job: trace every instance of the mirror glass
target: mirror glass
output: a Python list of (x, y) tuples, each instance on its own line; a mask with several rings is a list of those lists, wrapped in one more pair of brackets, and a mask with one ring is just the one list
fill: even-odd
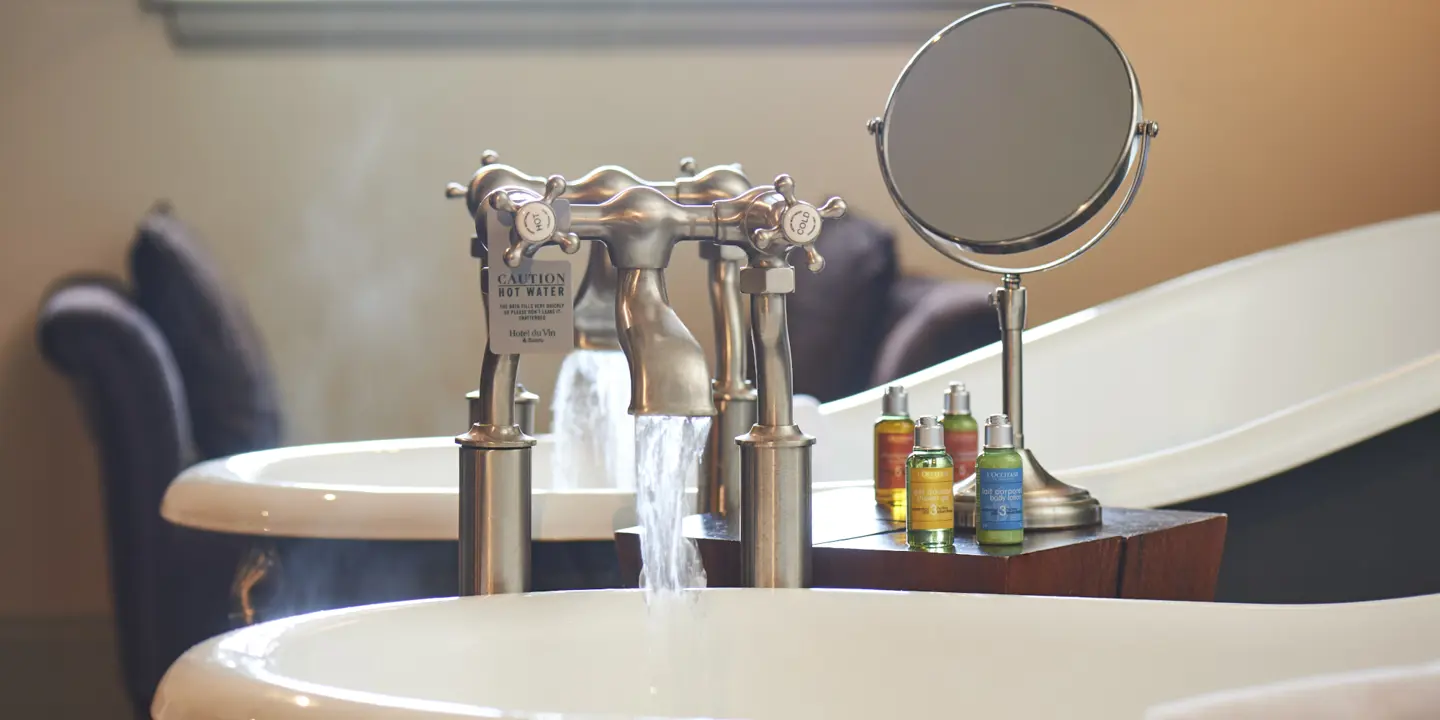
[(975, 252), (1001, 255), (1045, 246), (1074, 230), (1096, 214), (1115, 193), (1135, 158), (1135, 127), (1140, 121), (1140, 94), (1128, 61), (1106, 33), (1085, 18), (1052, 5), (997, 5), (963, 18), (936, 35), (913, 58), (893, 88), (886, 110), (880, 149), (886, 175), (901, 210), (926, 228)]

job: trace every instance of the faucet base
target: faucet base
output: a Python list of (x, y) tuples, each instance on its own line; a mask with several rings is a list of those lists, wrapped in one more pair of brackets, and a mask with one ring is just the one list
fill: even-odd
[(774, 426), (754, 425), (748, 434), (737, 438), (740, 449), (742, 486), (741, 538), (743, 583), (746, 587), (769, 588), (808, 588), (811, 583), (812, 518), (811, 514), (812, 448), (816, 438), (806, 435), (795, 425)]
[[(533, 438), (523, 434), (516, 426), (503, 427), (475, 424), (468, 433), (457, 438), (460, 449), (459, 521), (459, 594), (463, 596), (529, 592), (531, 585), (530, 560), (531, 523), (531, 475)], [(487, 446), (487, 442), (500, 444)]]

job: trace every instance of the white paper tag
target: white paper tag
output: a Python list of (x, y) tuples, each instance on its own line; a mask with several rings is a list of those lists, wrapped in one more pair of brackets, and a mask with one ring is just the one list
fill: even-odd
[(496, 213), (488, 213), (489, 263), (489, 301), (488, 332), (492, 351), (498, 354), (565, 353), (574, 348), (574, 323), (571, 279), (572, 267), (568, 261), (526, 259), (515, 269), (503, 263), (511, 228), (499, 222)]

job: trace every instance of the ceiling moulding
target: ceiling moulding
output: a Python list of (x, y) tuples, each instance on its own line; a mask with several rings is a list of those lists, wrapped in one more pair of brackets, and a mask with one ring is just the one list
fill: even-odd
[(963, 0), (304, 0), (148, 0), (143, 7), (165, 18), (173, 41), (182, 47), (291, 47), (296, 48), (372, 46), (414, 48), (529, 48), (540, 51), (562, 45), (596, 47), (753, 45), (802, 47), (812, 45), (918, 43), (955, 19), (988, 3)]

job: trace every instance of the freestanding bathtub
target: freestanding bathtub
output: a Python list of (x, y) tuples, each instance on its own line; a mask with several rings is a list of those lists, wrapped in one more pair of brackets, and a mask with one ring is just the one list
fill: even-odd
[[(1025, 335), (1025, 442), (1058, 478), (1090, 489), (1106, 506), (1173, 507), (1229, 513), (1227, 544), (1217, 595), (1222, 600), (1265, 602), (1338, 602), (1440, 592), (1440, 569), (1427, 559), (1440, 549), (1440, 538), (1431, 532), (1440, 503), (1440, 300), (1440, 212), (1335, 233), (1224, 263), (1036, 328)], [(882, 388), (823, 405), (818, 478), (839, 479), (860, 475), (869, 464), (868, 437)], [(946, 383), (961, 379), (971, 388), (976, 415), (1001, 412), (1000, 347), (992, 345), (905, 378), (912, 414), (938, 413)]]
[[(226, 536), (248, 549), (248, 556), (237, 573), (230, 616), (237, 625), (302, 613), (357, 605), (455, 595), (457, 590), (458, 484), (458, 449), (453, 436), (308, 445), (253, 452), (201, 463), (186, 470), (167, 488), (160, 514), (172, 524)], [(617, 588), (622, 584), (614, 541), (615, 530), (637, 525), (634, 490), (611, 488), (557, 489), (551, 486), (554, 437), (542, 434), (533, 452), (532, 579), (536, 591)], [(814, 424), (819, 405), (801, 397), (795, 411), (803, 424)], [(848, 489), (867, 482), (817, 482), (816, 492)]]
[[(1365, 227), (1294, 244), (1213, 267), (1036, 328), (1026, 334), (1026, 438), (1038, 457), (1062, 480), (1087, 487), (1108, 506), (1172, 506), (1225, 512), (1231, 515), (1219, 599), (1270, 602), (1346, 601), (1440, 592), (1440, 572), (1414, 560), (1440, 550), (1429, 529), (1440, 495), (1440, 332), (1440, 212)], [(203, 464), (179, 477), (166, 495), (163, 514), (174, 523), (215, 531), (373, 542), (378, 556), (392, 543), (443, 542), (450, 556), (430, 555), (435, 567), (452, 568), (455, 527), (455, 451), (449, 438), (285, 448)], [(827, 404), (799, 420), (817, 438), (816, 480), (867, 482), (873, 424), (881, 388)], [(565, 541), (608, 540), (610, 531), (631, 521), (631, 494), (612, 491), (548, 491), (540, 488), (535, 503), (536, 537)], [(989, 346), (900, 380), (910, 389), (912, 415), (939, 412), (946, 383), (962, 379), (972, 390), (976, 415), (1000, 411), (999, 347)], [(537, 481), (543, 482), (548, 441), (536, 450)], [(370, 593), (368, 601), (408, 597)]]
[(1345, 605), (1271, 606), (1039, 597), (819, 590), (707, 590), (682, 607), (651, 613), (637, 591), (590, 591), (435, 600), (335, 611), (253, 626), (198, 645), (171, 667), (153, 705), (155, 720), (409, 720), (482, 717), (539, 720), (618, 720), (622, 718), (746, 718), (752, 720), (872, 720), (878, 718), (1140, 718), (1150, 707), (1200, 694), (1324, 673), (1431, 662), (1440, 657), (1440, 595)]

